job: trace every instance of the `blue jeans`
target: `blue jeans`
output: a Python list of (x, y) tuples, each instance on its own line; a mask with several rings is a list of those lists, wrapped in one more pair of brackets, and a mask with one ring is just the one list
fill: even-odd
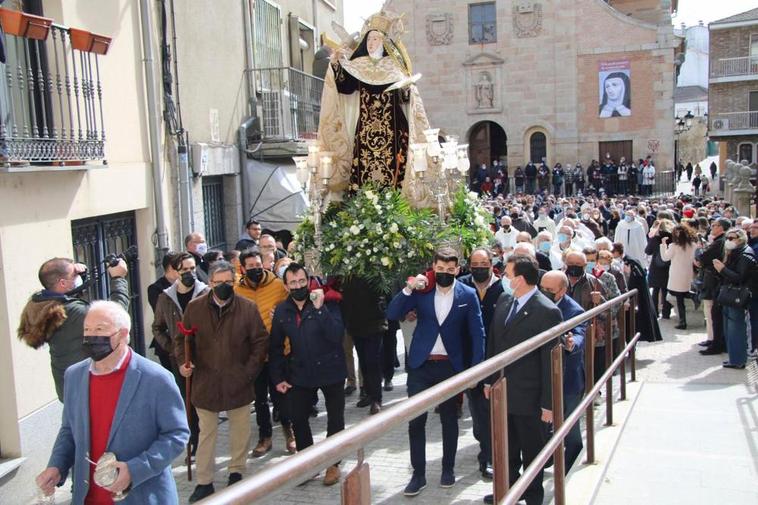
[(747, 360), (747, 335), (746, 310), (725, 306), (723, 308), (723, 321), (724, 331), (730, 363), (734, 365), (744, 365)]
[[(455, 396), (439, 405), (440, 418), (442, 426), (442, 434), (443, 448), (442, 471), (453, 471), (457, 449), (458, 435), (457, 398)], [(407, 381), (407, 391), (409, 397), (419, 393), (451, 377), (456, 373), (450, 361), (426, 361), (419, 368), (409, 369)], [(427, 412), (409, 422), (410, 457), (414, 475), (424, 476), (426, 463), (425, 452), (426, 437), (425, 428)]]

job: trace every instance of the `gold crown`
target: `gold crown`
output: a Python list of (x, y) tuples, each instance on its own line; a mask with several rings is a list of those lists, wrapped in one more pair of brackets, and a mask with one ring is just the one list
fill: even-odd
[(364, 24), (362, 32), (362, 36), (365, 36), (370, 30), (375, 30), (380, 32), (392, 39), (400, 36), (403, 32), (402, 15), (399, 15), (383, 10), (369, 17)]

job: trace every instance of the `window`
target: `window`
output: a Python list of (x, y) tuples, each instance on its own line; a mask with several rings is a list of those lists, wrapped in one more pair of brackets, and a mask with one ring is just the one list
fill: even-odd
[(544, 133), (540, 132), (534, 132), (530, 137), (530, 160), (534, 163), (540, 163), (546, 156), (546, 137)]
[(209, 249), (216, 249), (225, 250), (226, 246), (225, 237), (224, 207), (223, 188), (223, 180), (222, 176), (207, 176), (202, 178), (202, 189), (205, 233), (206, 241), (208, 245)]
[(747, 143), (741, 143), (738, 148), (738, 161), (747, 160), (748, 164), (752, 164), (754, 160), (754, 153), (753, 144)]
[(266, 0), (255, 0), (254, 25), (254, 55), (256, 68), (275, 68), (281, 66), (282, 54), (280, 11), (279, 7)]
[(494, 2), (481, 3), (469, 5), (469, 44), (476, 44), (494, 43), (497, 41), (496, 24), (496, 10)]

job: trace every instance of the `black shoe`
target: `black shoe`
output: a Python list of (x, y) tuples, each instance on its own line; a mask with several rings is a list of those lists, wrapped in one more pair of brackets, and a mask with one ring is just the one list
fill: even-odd
[(419, 494), (426, 486), (426, 480), (424, 476), (414, 474), (408, 484), (404, 490), (403, 494), (406, 496), (415, 496)]
[(488, 495), (487, 495), (483, 498), (483, 502), (486, 504), (494, 504), (494, 495), (490, 494)]
[(242, 480), (242, 475), (237, 472), (233, 472), (229, 474), (227, 486), (230, 486)]
[(394, 386), (391, 380), (386, 380), (388, 381), (385, 381), (383, 388), (384, 391), (392, 391), (394, 390)]
[(215, 492), (213, 484), (200, 485), (197, 485), (193, 493), (189, 498), (189, 503), (194, 503), (211, 495)]
[(483, 465), (480, 465), (480, 471), (483, 479), (488, 480), (492, 480), (493, 478), (493, 469), (491, 465), (487, 464)]
[(368, 396), (362, 398), (356, 403), (356, 407), (362, 408), (371, 405), (372, 401)]
[(697, 345), (704, 347), (708, 347), (711, 345), (711, 341), (707, 340), (706, 340), (699, 342)]
[(367, 397), (367, 393), (366, 393), (364, 388), (362, 387), (360, 387), (359, 395), (359, 399), (363, 400), (364, 399)]
[(453, 470), (443, 470), (440, 479), (440, 487), (445, 488), (450, 488), (454, 486), (455, 482), (455, 476)]
[(723, 353), (723, 351), (712, 346), (709, 347), (703, 350), (698, 351), (702, 355), (718, 355), (722, 353)]
[(729, 363), (726, 363), (722, 364), (723, 369), (724, 368), (733, 369), (743, 369), (745, 368), (745, 364), (739, 365)]
[(344, 394), (347, 396), (351, 395), (352, 394), (357, 390), (356, 386), (352, 384), (348, 384), (345, 388), (344, 390)]
[(370, 415), (374, 415), (382, 411), (381, 403), (377, 402), (372, 402), (370, 408)]
[(686, 330), (687, 328), (687, 324), (685, 323), (681, 323), (677, 325), (676, 324), (675, 329)]

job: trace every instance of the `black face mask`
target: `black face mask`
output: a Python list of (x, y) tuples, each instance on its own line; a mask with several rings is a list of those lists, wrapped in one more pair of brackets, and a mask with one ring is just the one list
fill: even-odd
[(115, 350), (111, 347), (110, 336), (84, 336), (83, 344), (84, 353), (95, 361), (101, 361), (110, 355)]
[(228, 284), (224, 283), (218, 285), (213, 288), (214, 293), (220, 300), (225, 301), (231, 298), (233, 294), (233, 286)]
[(511, 226), (509, 225), (502, 227), (505, 232), (509, 232), (511, 228)]
[(541, 291), (551, 302), (556, 303), (556, 295), (546, 290), (541, 290)]
[(435, 272), (435, 278), (437, 285), (444, 288), (448, 287), (452, 285), (455, 279), (455, 275), (450, 273), (444, 272)]
[(309, 290), (307, 286), (303, 286), (295, 289), (290, 289), (290, 295), (293, 300), (300, 302), (305, 301), (309, 294)]
[(188, 271), (181, 274), (180, 281), (185, 287), (192, 287), (195, 283), (196, 280), (195, 273), (191, 271)]
[(581, 266), (575, 265), (570, 265), (572, 266), (567, 266), (566, 270), (566, 274), (570, 277), (578, 278), (583, 276), (584, 272), (584, 270)]
[(256, 284), (260, 282), (264, 275), (263, 268), (252, 268), (246, 270), (246, 277), (251, 281)]
[(491, 275), (490, 268), (488, 267), (472, 267), (471, 270), (472, 276), (475, 281), (479, 283), (483, 283), (489, 279)]

